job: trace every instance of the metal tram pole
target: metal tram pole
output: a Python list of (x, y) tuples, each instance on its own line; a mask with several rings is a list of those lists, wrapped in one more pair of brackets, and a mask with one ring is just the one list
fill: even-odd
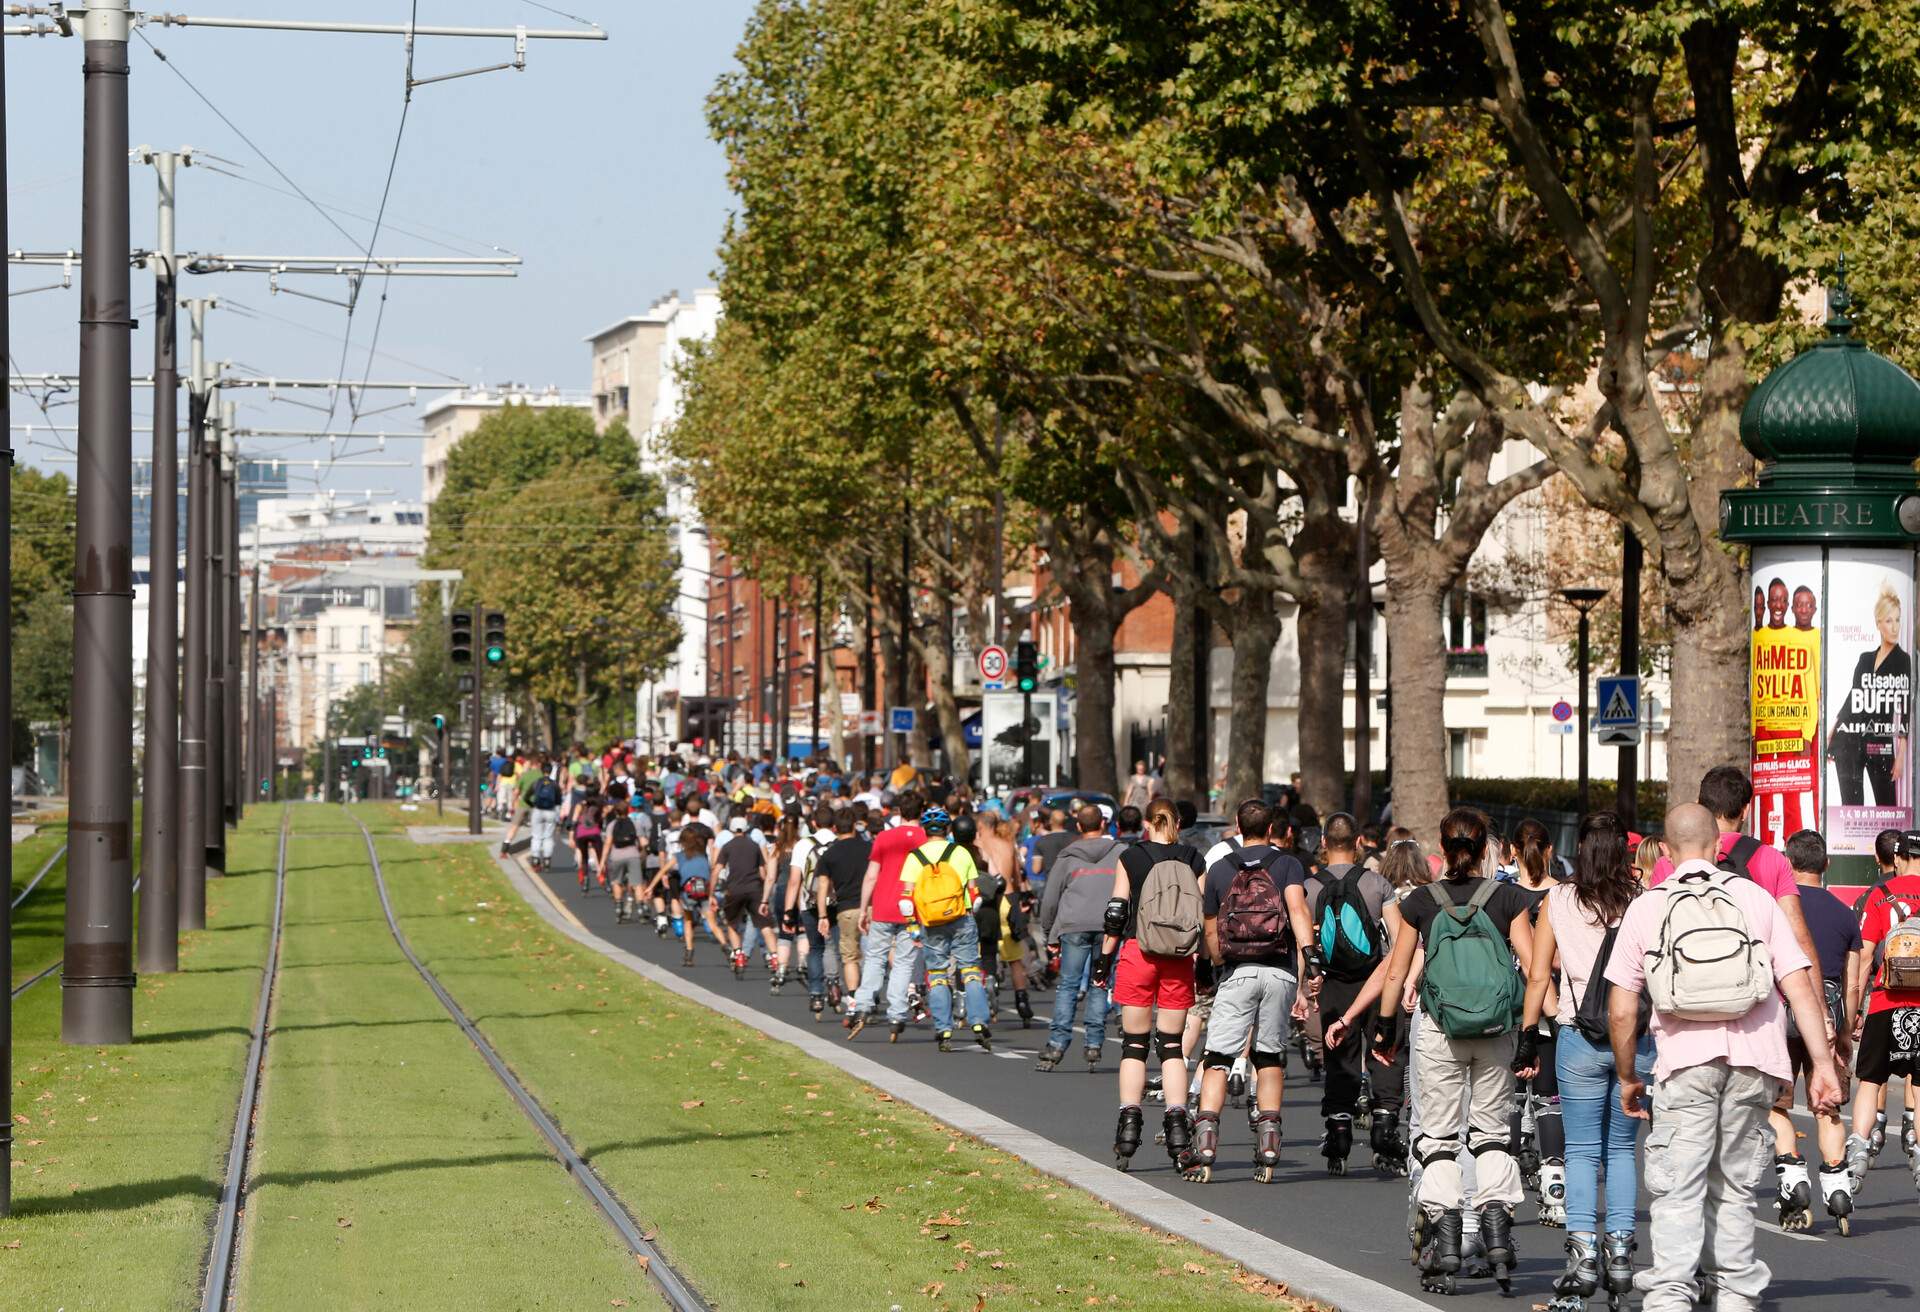
[(1590, 746), (1589, 667), (1590, 611), (1607, 596), (1605, 590), (1597, 588), (1569, 588), (1562, 590), (1561, 596), (1578, 611), (1577, 649), (1578, 707), (1578, 791), (1580, 816), (1584, 818), (1590, 812)]
[(224, 626), (226, 662), (225, 681), (226, 706), (224, 724), (226, 732), (225, 777), (225, 809), (227, 825), (238, 826), (242, 812), (242, 763), (241, 672), (242, 666), (239, 549), (239, 473), (238, 444), (233, 432), (237, 423), (237, 403), (229, 401), (223, 402), (222, 435), (226, 484), (226, 538), (223, 542), (226, 608)]
[[(1640, 654), (1640, 579), (1643, 556), (1641, 544), (1631, 527), (1623, 525), (1620, 657), (1618, 668), (1622, 675), (1633, 676), (1639, 674)], [(1638, 745), (1623, 745), (1618, 750), (1616, 810), (1623, 827), (1630, 832), (1638, 829), (1637, 801)]]
[(145, 699), (145, 746), (142, 824), (142, 873), (137, 965), (142, 973), (164, 973), (178, 969), (178, 853), (176, 849), (181, 766), (179, 740), (178, 593), (179, 552), (178, 517), (177, 393), (178, 389), (175, 224), (175, 181), (177, 165), (191, 160), (189, 153), (148, 152), (158, 183), (158, 241), (152, 261), (155, 274), (154, 362), (149, 563), (149, 621)]
[(241, 804), (259, 794), (266, 771), (268, 743), (263, 740), (261, 732), (263, 701), (260, 685), (261, 572), (258, 524), (256, 520), (255, 533), (255, 558), (251, 570), (248, 604), (247, 657), (247, 766)]
[[(12, 1083), (11, 997), (7, 1006), (0, 1008), (0, 1217), (11, 1215)], [(0, 553), (0, 743), (6, 746), (6, 759), (10, 769), (12, 744), (11, 658), (13, 637), (11, 619), (11, 551)], [(11, 386), (0, 387), (0, 521), (11, 531), (11, 478), (13, 455), (11, 446), (10, 411)], [(5, 71), (4, 40), (0, 40), (0, 249), (6, 248), (8, 235)], [(11, 842), (5, 859), (9, 897), (0, 898), (0, 976), (12, 984), (11, 919)], [(10, 360), (10, 301), (7, 295), (10, 271), (0, 268), (0, 359)]]
[(70, 775), (69, 841), (61, 1036), (69, 1045), (131, 1043), (133, 1002), (132, 797), (131, 338), (128, 142), (128, 0), (98, 0), (84, 13), (84, 115), (79, 424), (73, 675), (73, 757), (83, 764)]
[(224, 877), (226, 866), (225, 814), (226, 711), (224, 634), (229, 618), (224, 578), (227, 502), (222, 417), (212, 411), (211, 401), (207, 418), (205, 524), (204, 553), (197, 561), (204, 578), (206, 626), (204, 665), (206, 687), (204, 725), (206, 774), (203, 792), (203, 833), (207, 879)]
[(210, 399), (204, 349), (205, 315), (210, 299), (187, 300), (190, 325), (188, 495), (180, 739), (180, 787), (177, 799), (176, 845), (178, 889), (178, 928), (183, 931), (205, 927), (206, 834), (208, 669), (209, 601), (205, 564), (209, 543), (207, 511), (211, 493), (207, 454)]
[[(483, 753), (481, 746), (483, 705), (482, 694), (484, 659), (473, 661), (471, 695), (469, 708), (468, 833), (476, 836), (483, 832), (482, 813)], [(476, 609), (475, 615), (482, 613)]]

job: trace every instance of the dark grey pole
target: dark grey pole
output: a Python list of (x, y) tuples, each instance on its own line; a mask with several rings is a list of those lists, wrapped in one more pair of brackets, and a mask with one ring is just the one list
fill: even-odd
[(156, 152), (152, 157), (159, 190), (158, 250), (155, 255), (154, 367), (149, 560), (149, 624), (145, 697), (145, 749), (142, 825), (142, 871), (137, 967), (144, 973), (172, 972), (178, 968), (178, 856), (176, 845), (180, 761), (178, 739), (178, 641), (177, 394), (178, 388), (176, 282), (174, 235), (176, 153)]
[(821, 708), (823, 671), (828, 649), (822, 628), (822, 612), (823, 590), (821, 576), (817, 571), (814, 580), (813, 621), (814, 644), (810, 741), (810, 756), (821, 756)]
[[(11, 1214), (12, 1078), (11, 1002), (0, 1010), (0, 1218)], [(11, 780), (11, 651), (12, 645), (10, 552), (0, 552), (0, 735)], [(0, 387), (0, 522), (11, 532), (10, 486), (13, 458), (10, 437), (10, 387)], [(7, 250), (8, 216), (6, 197), (7, 179), (4, 40), (0, 40), (0, 250)], [(10, 842), (5, 859), (9, 897), (0, 898), (0, 978), (12, 984), (11, 922), (12, 855)], [(11, 269), (0, 269), (0, 360), (10, 361), (10, 302), (7, 295)]]
[(1579, 689), (1578, 722), (1578, 793), (1580, 814), (1583, 819), (1590, 811), (1590, 779), (1589, 762), (1591, 730), (1589, 726), (1589, 647), (1590, 625), (1588, 609), (1583, 606), (1579, 612), (1577, 640), (1577, 660)]
[(205, 378), (204, 327), (207, 299), (188, 300), (191, 331), (189, 415), (187, 540), (184, 562), (185, 589), (181, 693), (180, 772), (176, 834), (178, 893), (178, 928), (183, 931), (205, 928), (206, 830), (209, 599), (205, 563), (209, 548), (208, 517), (211, 489), (207, 460), (209, 393)]
[[(874, 617), (878, 601), (874, 586), (872, 559), (870, 555), (866, 564), (863, 598), (865, 615), (865, 644), (862, 662), (862, 694), (863, 710), (870, 713), (878, 708), (878, 701)], [(867, 727), (863, 724), (861, 733), (863, 768), (869, 775), (876, 768), (875, 737), (867, 733)]]
[(206, 455), (206, 552), (199, 564), (205, 576), (207, 626), (205, 651), (206, 695), (204, 719), (206, 764), (203, 814), (206, 878), (222, 878), (226, 870), (225, 807), (225, 761), (227, 756), (224, 635), (228, 617), (223, 561), (227, 536), (225, 524), (227, 502), (221, 418), (209, 402)]
[[(1619, 674), (1635, 677), (1639, 672), (1641, 545), (1631, 527), (1622, 526), (1623, 542)], [(1637, 830), (1637, 783), (1638, 745), (1624, 745), (1619, 748), (1618, 772), (1617, 813), (1624, 828), (1631, 832)]]
[(83, 20), (84, 131), (76, 568), (74, 592), (73, 749), (70, 785), (68, 879), (62, 987), (62, 1040), (71, 1044), (116, 1044), (132, 1042), (133, 972), (132, 827), (131, 316), (128, 148), (128, 13), (126, 0), (90, 2)]
[(226, 664), (225, 679), (226, 778), (225, 809), (227, 824), (237, 826), (241, 818), (243, 745), (241, 705), (242, 677), (241, 626), (244, 620), (240, 599), (239, 537), (239, 499), (240, 466), (235, 435), (237, 404), (228, 400), (223, 403), (222, 444), (228, 455), (225, 465), (227, 493), (224, 551), (225, 593), (227, 605), (224, 628)]
[(1360, 497), (1356, 522), (1356, 577), (1354, 662), (1355, 666), (1355, 764), (1351, 793), (1352, 814), (1363, 826), (1370, 821), (1372, 808), (1371, 787), (1371, 715), (1372, 711), (1371, 666), (1373, 644), (1371, 586), (1370, 499), (1363, 490)]
[[(481, 746), (483, 730), (483, 707), (482, 696), (484, 653), (480, 653), (481, 659), (473, 661), (471, 674), (472, 686), (468, 716), (470, 748), (468, 794), (468, 833), (477, 836), (483, 831), (482, 808), (482, 788), (484, 777), (484, 754)], [(483, 614), (476, 609), (476, 616)]]
[(248, 666), (247, 692), (248, 762), (242, 805), (259, 793), (266, 774), (268, 744), (263, 738), (261, 731), (263, 700), (260, 684), (260, 641), (261, 603), (260, 599), (261, 569), (259, 558), (258, 535), (256, 530), (255, 558), (251, 571), (251, 593), (248, 604), (247, 662)]

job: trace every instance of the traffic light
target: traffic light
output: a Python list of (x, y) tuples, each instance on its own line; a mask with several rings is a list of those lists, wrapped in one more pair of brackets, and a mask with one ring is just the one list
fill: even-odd
[(351, 757), (351, 767), (357, 769), (362, 766), (362, 758), (358, 755)]
[(455, 611), (450, 613), (449, 653), (451, 662), (458, 665), (471, 664), (473, 657), (474, 634), (472, 613), (468, 611)]
[(384, 745), (377, 747), (377, 757), (384, 760), (388, 755), (386, 747)]
[(1016, 689), (1022, 693), (1031, 693), (1037, 688), (1039, 665), (1037, 648), (1034, 642), (1023, 640), (1016, 644), (1015, 662)]
[(500, 665), (506, 660), (506, 616), (504, 612), (490, 611), (485, 613), (485, 659), (488, 665)]
[(444, 715), (435, 713), (431, 718), (433, 727), (438, 732), (444, 732), (447, 726), (447, 721)]

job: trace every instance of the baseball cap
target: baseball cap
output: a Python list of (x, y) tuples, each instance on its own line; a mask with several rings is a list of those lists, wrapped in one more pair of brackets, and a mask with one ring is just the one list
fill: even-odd
[(736, 815), (729, 820), (729, 830), (736, 833), (742, 833), (746, 832), (748, 825), (746, 818), (740, 815)]
[(1906, 830), (1900, 836), (1897, 848), (1897, 855), (1901, 857), (1920, 857), (1920, 830)]

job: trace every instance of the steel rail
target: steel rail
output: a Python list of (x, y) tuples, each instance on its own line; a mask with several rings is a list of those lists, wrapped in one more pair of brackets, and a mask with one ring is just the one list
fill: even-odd
[[(63, 960), (57, 960), (10, 991), (10, 999), (16, 1000), (36, 984), (59, 972), (63, 964)], [(36, 877), (34, 883), (38, 883), (41, 877), (51, 869), (53, 862), (50, 861)], [(17, 907), (34, 885), (29, 885), (28, 889), (23, 892), (13, 905)], [(136, 878), (133, 885), (133, 892), (138, 893), (140, 879)]]
[(63, 843), (45, 863), (21, 892), (11, 901), (11, 907), (17, 909), (35, 889), (50, 871), (67, 853), (67, 844)]
[(657, 1247), (644, 1235), (636, 1221), (574, 1147), (559, 1125), (529, 1092), (429, 968), (416, 955), (399, 926), (388, 893), (372, 833), (351, 811), (346, 811), (364, 837), (375, 885), (389, 929), (399, 948), (549, 1145), (566, 1169), (632, 1253), (644, 1262), (647, 1275), (675, 1312), (710, 1312), (709, 1306), (668, 1263)]
[(268, 1022), (281, 947), (291, 803), (283, 804), (276, 868), (276, 886), (270, 942), (256, 1010), (239, 1103), (230, 1142), (226, 1174), (207, 1261), (201, 1303), (202, 1312), (225, 1312), (230, 1298), (247, 1169), (254, 1140), (260, 1079), (265, 1053)]

